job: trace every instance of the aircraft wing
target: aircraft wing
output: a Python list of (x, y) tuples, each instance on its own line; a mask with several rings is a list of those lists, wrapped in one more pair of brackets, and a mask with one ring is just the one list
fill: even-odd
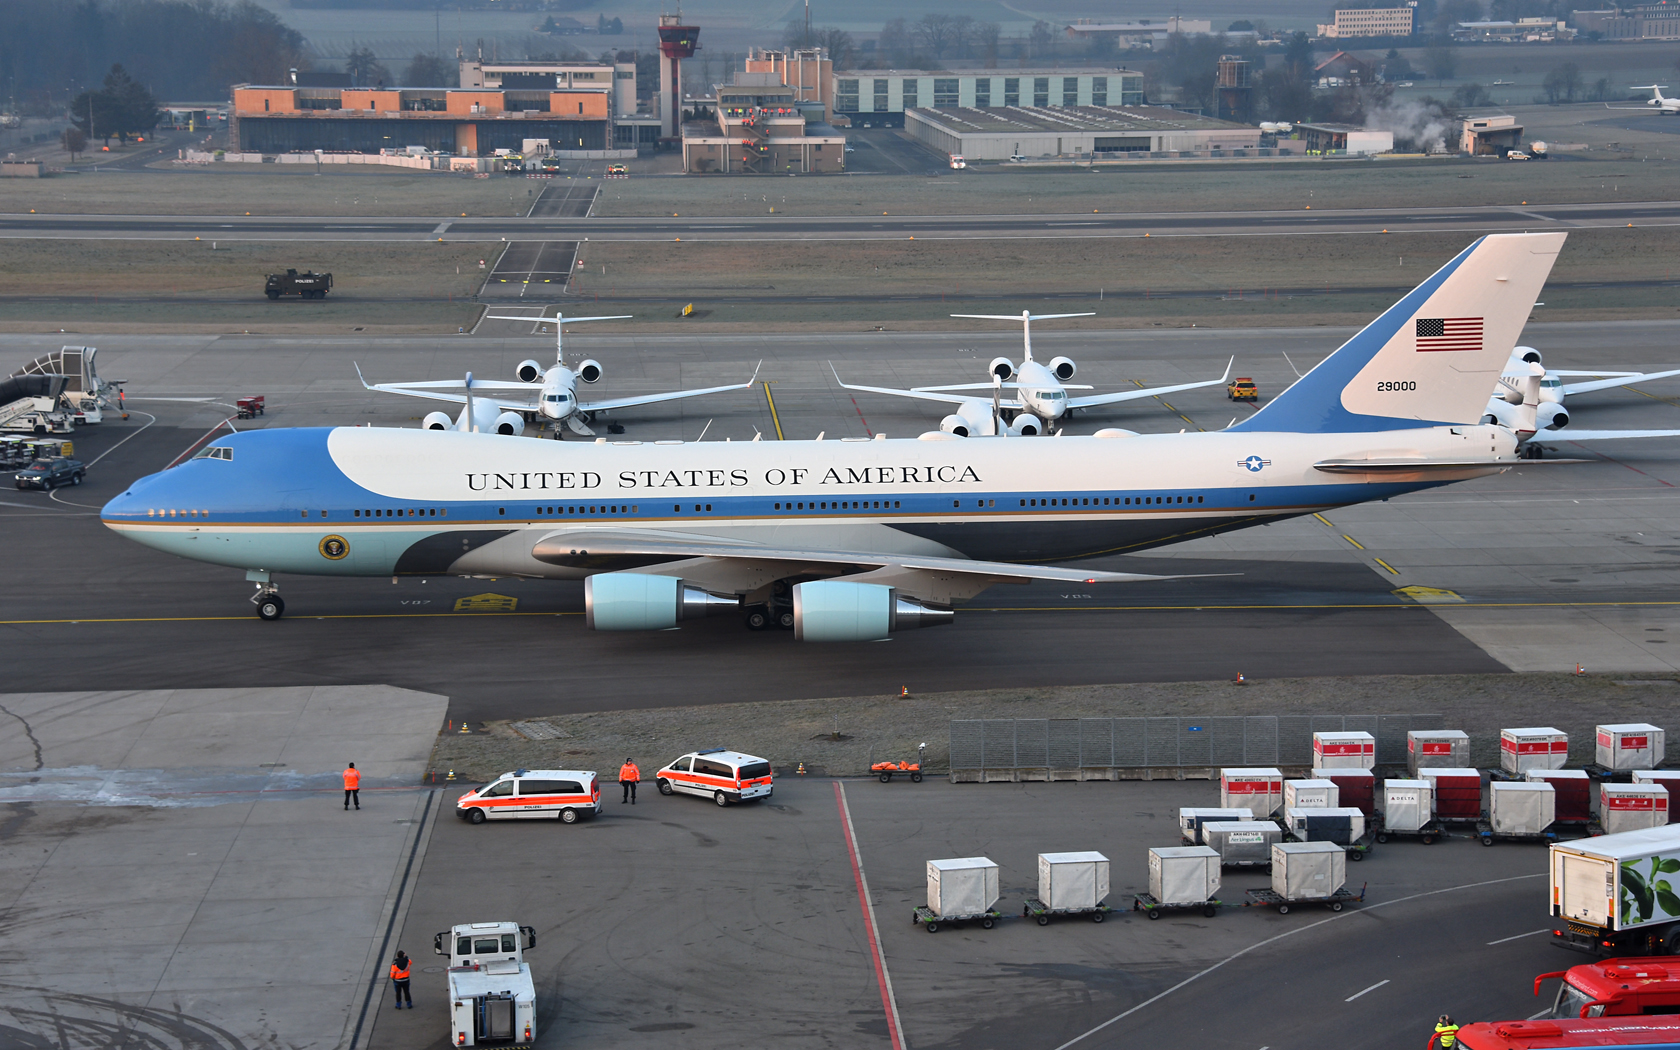
[(816, 548), (773, 547), (727, 541), (671, 531), (572, 529), (550, 533), (537, 542), (531, 554), (538, 560), (559, 565), (578, 564), (604, 557), (652, 557), (737, 559), (837, 565), (862, 569), (898, 568), (983, 577), (1001, 581), (1042, 580), (1081, 583), (1138, 582), (1188, 578), (1185, 574), (1167, 576), (1111, 572), (942, 557)]
[[(510, 381), (484, 381), (474, 380), (472, 384), (473, 400), (494, 404), (498, 409), (517, 412), (535, 412), (540, 410), (538, 398), (542, 385)], [(358, 377), (365, 389), (463, 405), (467, 401), (465, 380), (450, 380), (431, 382), (368, 384), (357, 365), (356, 369)], [(528, 394), (525, 398), (494, 397), (494, 391), (518, 391)]]
[[(989, 391), (995, 388), (993, 383), (971, 383), (963, 384), (919, 387), (910, 389), (916, 392), (941, 392), (970, 390)], [(1071, 389), (1092, 389), (1091, 385), (1059, 384), (1064, 390)], [(1018, 389), (1021, 384), (1017, 382), (1004, 382), (996, 385), (1006, 389)]]
[(1142, 388), (1136, 390), (1097, 395), (1091, 395), (1068, 399), (1067, 407), (1071, 409), (1084, 408), (1117, 403), (1227, 383), (1234, 361), (1234, 356), (1228, 364), (1225, 375), (1220, 379), (1160, 387)]
[(1540, 431), (1530, 440), (1541, 441), (1582, 441), (1674, 437), (1680, 437), (1680, 430), (1583, 430), (1569, 427), (1559, 431)]
[[(1565, 396), (1635, 384), (1642, 382), (1680, 375), (1680, 369), (1651, 373), (1622, 374), (1611, 378), (1576, 384), (1567, 384), (1562, 388)], [(1587, 373), (1602, 375), (1606, 373)]]
[[(638, 395), (587, 402), (580, 401), (578, 407), (581, 412), (598, 412), (649, 404), (748, 388), (754, 384), (758, 370), (756, 366), (753, 376), (743, 383), (701, 389), (677, 391), (644, 395)], [(475, 380), (474, 389), (479, 387)]]
[[(952, 404), (978, 403), (990, 410), (992, 399), (988, 397), (980, 397), (922, 389), (900, 389), (848, 384), (841, 380), (831, 363), (837, 383), (844, 389), (885, 394), (923, 400)], [(1001, 408), (1020, 409), (1024, 407), (1018, 399), (1001, 399), (999, 403)], [(994, 386), (985, 383), (980, 389), (991, 390)]]
[[(1631, 376), (1642, 374), (1637, 372), (1594, 370), (1576, 370), (1546, 369), (1547, 375), (1558, 377), (1610, 377)], [(1515, 378), (1525, 378), (1531, 373), (1523, 372), (1506, 372), (1504, 376)]]

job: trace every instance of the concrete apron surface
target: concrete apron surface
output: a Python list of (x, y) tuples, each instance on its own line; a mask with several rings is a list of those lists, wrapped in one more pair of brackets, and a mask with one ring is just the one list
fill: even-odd
[[(365, 1040), (369, 994), (381, 988), (389, 931), (399, 927), (438, 798), (420, 782), (448, 700), (442, 696), (382, 686), (0, 694), (0, 807), (0, 1045), (63, 1047), (338, 1047)], [(362, 772), (360, 810), (343, 811), (340, 771), (352, 760)]]

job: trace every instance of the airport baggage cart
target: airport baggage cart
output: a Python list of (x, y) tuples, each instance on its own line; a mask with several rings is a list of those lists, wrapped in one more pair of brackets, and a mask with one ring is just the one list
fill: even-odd
[(1386, 827), (1379, 812), (1375, 822), (1375, 826), (1372, 830), (1375, 843), (1382, 844), (1395, 839), (1408, 838), (1417, 840), (1426, 845), (1432, 844), (1438, 839), (1444, 837), (1446, 833), (1440, 824), (1433, 820), (1429, 820), (1416, 829), (1410, 830)]
[(1349, 844), (1346, 848), (1348, 860), (1355, 862), (1361, 862), (1371, 852), (1377, 840), (1375, 829), (1368, 828), (1364, 834), (1357, 840)]
[(1305, 904), (1318, 904), (1323, 905), (1336, 912), (1342, 911), (1346, 904), (1362, 902), (1365, 895), (1365, 885), (1357, 894), (1345, 887), (1340, 888), (1327, 897), (1318, 897), (1294, 899), (1285, 897), (1268, 888), (1247, 890), (1247, 894), (1252, 899), (1243, 906), (1274, 906), (1280, 915), (1287, 914), (1293, 906)]
[(1559, 841), (1560, 836), (1557, 831), (1550, 828), (1537, 832), (1496, 831), (1490, 821), (1481, 821), (1476, 826), (1476, 831), (1482, 846), (1490, 847), (1500, 841), (1552, 843)]
[(889, 783), (893, 778), (895, 774), (907, 775), (912, 782), (920, 783), (923, 779), (920, 763), (914, 762), (900, 761), (902, 762), (879, 762), (871, 765), (871, 772), (876, 774), (881, 783)]
[(265, 395), (240, 397), (236, 401), (237, 417), (241, 419), (251, 419), (265, 414)]
[(925, 906), (919, 906), (914, 909), (913, 918), (913, 925), (920, 925), (930, 934), (937, 933), (941, 926), (947, 924), (977, 921), (982, 928), (991, 929), (1004, 915), (994, 907), (978, 913), (950, 914), (940, 915)]
[(1053, 916), (1087, 916), (1094, 922), (1101, 923), (1112, 910), (1106, 903), (1100, 902), (1093, 907), (1053, 908), (1039, 898), (1031, 897), (1023, 901), (1023, 917), (1034, 918), (1039, 926), (1047, 926)]
[(1143, 911), (1150, 920), (1160, 919), (1162, 914), (1168, 911), (1194, 910), (1199, 911), (1205, 916), (1214, 917), (1223, 903), (1219, 898), (1196, 902), (1164, 903), (1148, 893), (1135, 894), (1133, 911)]

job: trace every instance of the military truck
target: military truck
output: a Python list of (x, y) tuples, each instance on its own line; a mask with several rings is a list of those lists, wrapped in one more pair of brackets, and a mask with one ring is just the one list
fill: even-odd
[(295, 269), (289, 269), (283, 274), (271, 274), (267, 276), (265, 292), (269, 300), (276, 300), (282, 295), (297, 294), (306, 299), (323, 299), (333, 284), (332, 274), (309, 271), (302, 273)]

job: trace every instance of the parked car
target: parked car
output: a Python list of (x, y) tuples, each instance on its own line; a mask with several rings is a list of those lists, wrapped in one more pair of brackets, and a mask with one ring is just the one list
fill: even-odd
[(66, 484), (79, 485), (85, 475), (85, 466), (78, 460), (61, 457), (36, 460), (14, 475), (17, 489), (36, 488), (50, 490)]

